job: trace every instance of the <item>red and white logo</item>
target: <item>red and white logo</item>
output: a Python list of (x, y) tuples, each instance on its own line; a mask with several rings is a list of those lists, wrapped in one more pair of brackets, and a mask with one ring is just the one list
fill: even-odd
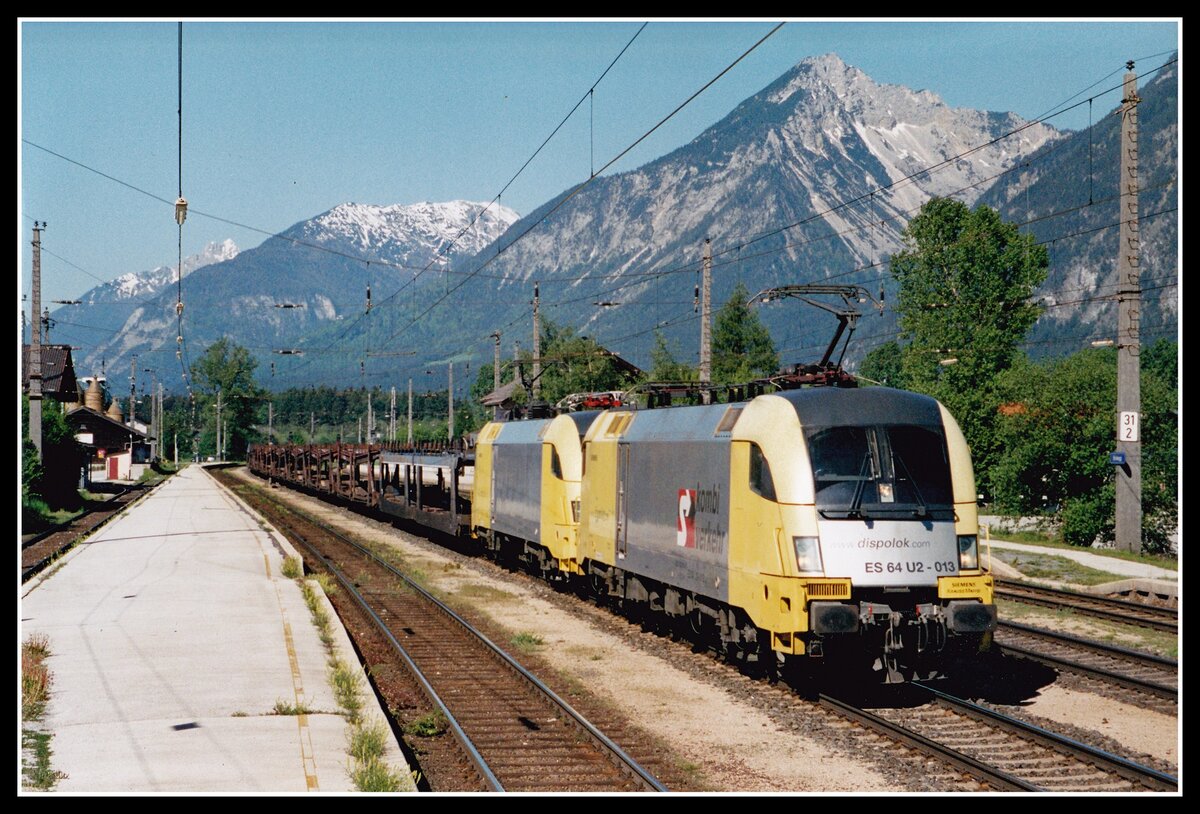
[(679, 489), (678, 496), (677, 537), (676, 542), (678, 547), (695, 548), (696, 542), (695, 534), (696, 490), (692, 489)]

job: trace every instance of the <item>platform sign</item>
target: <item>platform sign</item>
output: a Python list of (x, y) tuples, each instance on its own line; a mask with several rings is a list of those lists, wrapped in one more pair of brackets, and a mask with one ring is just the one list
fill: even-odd
[(1117, 441), (1137, 443), (1140, 439), (1139, 424), (1139, 413), (1135, 411), (1121, 411), (1120, 416)]
[(1124, 452), (1110, 452), (1108, 458), (1110, 464), (1120, 466), (1126, 464), (1126, 456)]

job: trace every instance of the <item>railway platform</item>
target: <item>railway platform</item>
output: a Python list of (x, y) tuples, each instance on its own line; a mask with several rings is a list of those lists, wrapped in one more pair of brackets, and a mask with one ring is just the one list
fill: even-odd
[[(20, 636), (44, 636), (50, 653), (46, 663), (54, 679), (44, 715), (35, 728), (50, 734), (51, 769), (64, 774), (54, 788), (57, 793), (289, 793), (353, 791), (350, 728), (330, 685), (327, 653), (298, 584), (280, 573), (284, 559), (296, 552), (199, 466), (190, 466), (168, 480), (139, 504), (73, 550), (55, 566), (20, 589)], [(359, 663), (335, 613), (328, 607), (336, 654), (351, 667)], [(394, 737), (383, 723), (388, 742), (383, 760), (407, 784), (412, 777)], [(384, 722), (365, 676), (360, 691), (368, 722)]]

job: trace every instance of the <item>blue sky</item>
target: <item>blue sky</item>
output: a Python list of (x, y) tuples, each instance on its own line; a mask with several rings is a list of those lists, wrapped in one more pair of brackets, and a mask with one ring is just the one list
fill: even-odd
[[(196, 209), (275, 232), (348, 201), (381, 204), (493, 198), (635, 33), (643, 20), (577, 22), (213, 22), (185, 21), (183, 47), (183, 194)], [(18, 252), (23, 290), (28, 290), (32, 220), (47, 220), (43, 260), (43, 300), (70, 298), (123, 273), (175, 262), (177, 233), (170, 207), (21, 142), (23, 138), (169, 200), (177, 196), (177, 22), (66, 21), (19, 20)], [(1116, 70), (1091, 93), (1117, 85), (1124, 60), (1138, 58), (1139, 75), (1159, 65), (1181, 42), (1181, 23), (1168, 21), (868, 22), (792, 21), (608, 172), (626, 171), (682, 145), (805, 57), (833, 52), (881, 82), (931, 90), (953, 106), (1008, 111), (1033, 119)], [(556, 137), (501, 200), (522, 214), (587, 177), (591, 167), (605, 164), (771, 29), (776, 20), (686, 22), (653, 20)], [(210, 241), (232, 238), (243, 250), (261, 243), (263, 235), (193, 214), (183, 229), (183, 253), (192, 255)], [(1087, 126), (1087, 105), (1049, 122), (1062, 129)], [(1119, 103), (1112, 92), (1095, 103), (1097, 117)]]

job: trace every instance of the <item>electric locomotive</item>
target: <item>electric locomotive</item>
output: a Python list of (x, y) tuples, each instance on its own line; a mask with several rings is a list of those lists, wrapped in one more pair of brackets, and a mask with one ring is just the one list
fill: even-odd
[(956, 422), (938, 402), (923, 395), (884, 388), (812, 388), (763, 395), (742, 403), (564, 415), (550, 421), (491, 423), (481, 431), (476, 452), (472, 529), (493, 548), (516, 547), (518, 555), (549, 577), (583, 584), (632, 613), (659, 615), (717, 641), (736, 660), (768, 666), (785, 661), (821, 660), (856, 672), (874, 670), (887, 682), (937, 675), (950, 655), (973, 652), (988, 642), (996, 624), (991, 576), (980, 570), (974, 480), (967, 444)]

